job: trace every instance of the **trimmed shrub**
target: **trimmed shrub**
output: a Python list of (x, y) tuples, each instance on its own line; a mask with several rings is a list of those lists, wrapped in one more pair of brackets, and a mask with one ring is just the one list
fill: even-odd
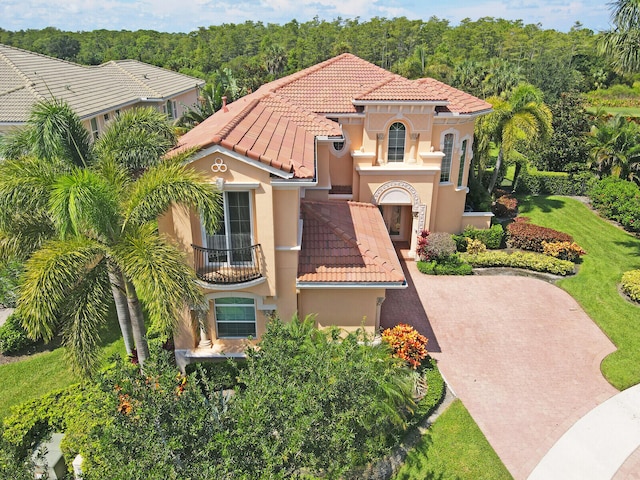
[(441, 261), (453, 255), (456, 251), (456, 244), (449, 233), (441, 232), (435, 232), (430, 234), (425, 230), (419, 237), (417, 251), (419, 258), (423, 261)]
[(405, 361), (411, 368), (416, 369), (421, 365), (422, 360), (426, 358), (428, 354), (426, 346), (428, 339), (422, 335), (412, 326), (405, 324), (399, 324), (394, 327), (386, 329), (382, 332), (381, 339), (391, 347), (392, 355)]
[(499, 196), (496, 200), (492, 205), (492, 212), (496, 217), (503, 218), (512, 218), (517, 215), (518, 201), (512, 194)]
[(612, 177), (608, 177), (596, 183), (590, 191), (589, 196), (594, 207), (605, 217), (620, 223), (625, 230), (633, 232), (640, 232), (640, 188), (635, 183)]
[(452, 236), (455, 240), (458, 251), (462, 252), (467, 250), (467, 238), (480, 241), (489, 249), (497, 249), (502, 247), (504, 236), (504, 230), (501, 224), (497, 224), (488, 229), (479, 229), (470, 225), (466, 226), (461, 234)]
[(575, 268), (573, 263), (566, 260), (562, 260), (539, 253), (518, 251), (511, 253), (500, 251), (490, 251), (476, 255), (462, 254), (463, 260), (475, 267), (503, 267), (520, 268), (540, 272), (545, 272), (565, 276), (573, 273)]
[(439, 262), (433, 261), (428, 262), (422, 261), (417, 261), (417, 268), (422, 273), (432, 275), (468, 275), (472, 274), (472, 266), (466, 263), (456, 254), (451, 256), (445, 260)]
[(14, 312), (0, 328), (0, 353), (7, 355), (22, 351), (38, 342), (29, 338), (26, 331), (22, 326), (20, 315)]
[(589, 189), (594, 180), (593, 174), (586, 172), (574, 173), (537, 171), (533, 170), (531, 171), (523, 171), (519, 176), (514, 190), (518, 193), (524, 193), (536, 195), (542, 194), (575, 196), (576, 195), (585, 195)]
[(549, 243), (544, 241), (542, 242), (543, 248), (543, 252), (544, 254), (564, 260), (568, 260), (573, 262), (577, 262), (581, 256), (586, 254), (586, 251), (581, 248), (578, 244), (569, 242), (553, 242)]
[(625, 272), (623, 275), (621, 283), (622, 289), (631, 299), (637, 302), (640, 302), (640, 270), (633, 270)]
[(557, 242), (566, 242), (573, 243), (573, 238), (569, 235), (550, 228), (544, 227), (529, 223), (528, 220), (517, 220), (507, 226), (507, 246), (511, 248), (516, 248), (538, 252), (543, 252), (544, 248), (542, 242), (546, 242), (550, 243)]

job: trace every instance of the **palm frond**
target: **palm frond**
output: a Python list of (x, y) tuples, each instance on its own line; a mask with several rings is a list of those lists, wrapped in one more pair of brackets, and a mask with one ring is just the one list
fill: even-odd
[(163, 155), (175, 145), (176, 137), (165, 115), (150, 107), (148, 108), (137, 108), (125, 111), (114, 119), (96, 143), (95, 148), (96, 155), (102, 158), (112, 159), (134, 172), (138, 171), (159, 163)]
[(86, 166), (90, 163), (91, 145), (89, 133), (85, 128), (77, 115), (65, 101), (53, 98), (54, 99), (37, 102), (33, 107), (28, 120), (28, 124), (31, 130), (32, 148), (33, 154), (40, 158), (50, 160), (57, 158), (66, 160), (77, 166)]
[(40, 249), (33, 254), (26, 263), (18, 301), (18, 309), (23, 319), (25, 329), (31, 338), (42, 338), (46, 341), (51, 340), (60, 321), (60, 316), (63, 312), (63, 307), (74, 290), (92, 270), (97, 265), (101, 262), (104, 256), (104, 250), (100, 244), (86, 239), (79, 238), (65, 241), (56, 240), (48, 242)]
[(208, 183), (204, 175), (182, 164), (181, 159), (171, 159), (146, 171), (131, 187), (125, 207), (125, 223), (132, 223), (138, 225), (148, 222), (153, 221), (168, 210), (173, 203), (195, 208), (201, 213), (208, 231), (215, 231), (218, 220), (222, 214), (221, 196), (213, 184)]
[(15, 159), (29, 155), (31, 151), (31, 147), (33, 131), (28, 127), (24, 127), (12, 130), (7, 133), (0, 136), (0, 158)]
[(67, 355), (74, 370), (85, 376), (90, 375), (95, 369), (99, 354), (100, 327), (106, 322), (112, 297), (106, 267), (106, 263), (103, 259), (87, 272), (74, 287), (62, 310), (63, 314), (62, 321), (63, 343), (67, 348)]
[(112, 185), (99, 175), (87, 169), (76, 169), (69, 174), (58, 177), (53, 187), (49, 204), (51, 216), (62, 236), (82, 234), (103, 240), (112, 238), (117, 227), (118, 219), (118, 195)]
[(126, 277), (132, 282), (149, 315), (152, 328), (162, 334), (173, 334), (180, 312), (188, 306), (197, 306), (202, 304), (202, 295), (196, 283), (195, 272), (187, 263), (183, 252), (164, 238), (159, 235), (152, 224), (146, 224), (138, 228), (132, 228), (122, 237), (120, 242), (113, 250), (113, 257)]
[(41, 212), (36, 211), (29, 215), (21, 214), (16, 212), (8, 217), (3, 216), (2, 227), (0, 230), (0, 260), (12, 257), (25, 260), (36, 250), (42, 246), (45, 242), (54, 238), (57, 234), (53, 224), (48, 216)]

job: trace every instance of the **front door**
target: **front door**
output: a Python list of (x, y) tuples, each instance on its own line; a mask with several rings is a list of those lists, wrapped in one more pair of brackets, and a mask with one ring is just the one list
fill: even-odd
[(382, 205), (382, 212), (383, 218), (391, 239), (396, 241), (401, 240), (406, 240), (404, 233), (406, 220), (406, 214), (404, 206), (400, 205)]

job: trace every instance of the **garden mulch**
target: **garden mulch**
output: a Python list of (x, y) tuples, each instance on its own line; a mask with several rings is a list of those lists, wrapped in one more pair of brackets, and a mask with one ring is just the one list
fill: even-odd
[(547, 282), (532, 278), (512, 276), (472, 276), (464, 277), (423, 275), (418, 271), (414, 262), (401, 260), (409, 285), (407, 289), (388, 291), (381, 313), (381, 324), (384, 328), (400, 323), (410, 323), (429, 339), (428, 348), (452, 390), (462, 401), (494, 449), (516, 480), (525, 479), (551, 447), (572, 424), (593, 408), (618, 392), (602, 376), (599, 367), (603, 358), (616, 348), (572, 298), (564, 291)]

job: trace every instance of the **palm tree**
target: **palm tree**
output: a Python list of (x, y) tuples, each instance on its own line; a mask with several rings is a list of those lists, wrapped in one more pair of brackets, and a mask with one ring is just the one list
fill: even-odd
[[(169, 334), (176, 311), (185, 302), (195, 305), (198, 301), (192, 273), (174, 247), (158, 236), (155, 221), (173, 202), (199, 208), (211, 229), (220, 213), (219, 196), (205, 180), (184, 166), (185, 154), (170, 161), (158, 162), (175, 141), (165, 118), (151, 109), (127, 112), (114, 121), (103, 137), (86, 156), (95, 160), (90, 168), (74, 167), (56, 158), (49, 160), (26, 157), (5, 161), (0, 166), (0, 250), (19, 252), (26, 258), (36, 249), (28, 264), (20, 303), (30, 334), (49, 339), (61, 320), (66, 344), (70, 346), (75, 366), (86, 372), (93, 365), (97, 329), (104, 317), (104, 303), (109, 301), (104, 289), (110, 284), (128, 354), (135, 343), (141, 364), (149, 356), (140, 301), (145, 305), (152, 325), (160, 332)], [(41, 219), (47, 233), (31, 244), (24, 241), (30, 229), (37, 230), (31, 217)]]
[(603, 33), (598, 44), (600, 51), (610, 57), (614, 68), (620, 73), (635, 73), (640, 71), (640, 2), (637, 0), (617, 0), (610, 3), (612, 8), (611, 17), (611, 21), (614, 26), (612, 30)]
[(506, 99), (498, 97), (492, 97), (486, 100), (493, 105), (493, 112), (479, 119), (476, 124), (476, 137), (479, 144), (485, 147), (479, 150), (487, 153), (489, 143), (493, 142), (499, 149), (495, 167), (488, 189), (489, 194), (493, 191), (497, 180), (498, 174), (504, 160), (520, 160), (522, 156), (518, 149), (532, 146), (535, 141), (547, 141), (553, 131), (552, 124), (552, 115), (548, 107), (542, 101), (543, 95), (540, 90), (529, 84), (521, 84), (514, 89)]
[(640, 128), (636, 123), (627, 121), (624, 117), (618, 116), (610, 120), (593, 126), (587, 139), (587, 143), (590, 149), (590, 167), (597, 171), (598, 175), (609, 175), (633, 181), (640, 183)]

